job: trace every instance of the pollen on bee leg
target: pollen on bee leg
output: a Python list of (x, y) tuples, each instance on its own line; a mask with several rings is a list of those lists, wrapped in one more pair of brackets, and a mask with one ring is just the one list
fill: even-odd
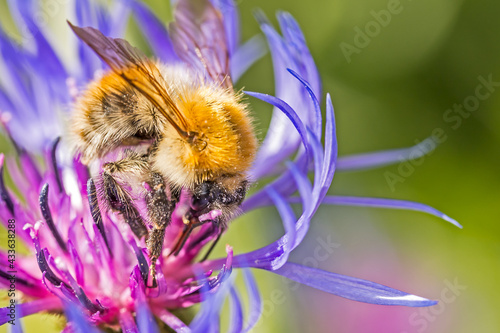
[(149, 288), (155, 288), (158, 286), (156, 276), (156, 263), (151, 263), (150, 267), (149, 268), (149, 274), (147, 280), (146, 286)]
[[(155, 228), (150, 232), (149, 237), (146, 243), (149, 252), (150, 264), (148, 281), (147, 286), (154, 289), (157, 285), (156, 278), (156, 262), (161, 254), (163, 246), (163, 241), (165, 232), (165, 228)], [(149, 284), (151, 278), (152, 285)]]

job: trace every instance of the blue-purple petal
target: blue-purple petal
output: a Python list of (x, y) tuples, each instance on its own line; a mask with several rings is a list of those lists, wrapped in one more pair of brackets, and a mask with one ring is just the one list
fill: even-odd
[(120, 312), (119, 317), (119, 322), (123, 333), (139, 333), (138, 327), (137, 326), (130, 312), (124, 310)]
[(27, 71), (28, 62), (24, 53), (19, 47), (14, 45), (9, 37), (0, 28), (0, 51), (1, 55), (0, 60), (4, 63), (1, 81), (5, 92), (9, 97), (10, 101), (13, 106), (17, 106), (15, 110), (7, 110), (14, 114), (14, 111), (19, 114), (15, 119), (19, 119), (20, 117), (29, 117), (34, 106), (32, 102), (33, 94), (24, 83), (22, 77), (29, 75)]
[(177, 333), (190, 333), (191, 329), (186, 325), (177, 317), (165, 309), (160, 309), (162, 310), (159, 310), (155, 313), (157, 317), (161, 320)]
[(310, 215), (313, 207), (314, 200), (312, 196), (312, 187), (307, 177), (307, 174), (303, 174), (295, 164), (291, 162), (286, 163), (292, 175), (301, 198), (303, 207), (303, 211)]
[(259, 320), (262, 313), (263, 303), (259, 291), (252, 273), (249, 269), (243, 269), (243, 274), (245, 281), (246, 288), (249, 300), (249, 309), (247, 318), (243, 332), (247, 332), (251, 330)]
[(322, 199), (330, 187), (332, 181), (335, 173), (338, 153), (338, 146), (336, 134), (336, 127), (334, 109), (332, 104), (331, 99), (329, 94), (327, 94), (326, 103), (326, 114), (325, 137), (325, 159), (323, 163), (323, 169), (321, 173), (321, 189), (319, 194), (319, 198)]
[(317, 97), (315, 94), (311, 85), (292, 69), (288, 68), (288, 72), (290, 73), (303, 85), (307, 92), (314, 107), (315, 115), (313, 126), (313, 131), (319, 140), (322, 136), (322, 115), (319, 102)]
[[(290, 74), (287, 69), (291, 69), (310, 83), (315, 96), (321, 96), (319, 80), (317, 74), (310, 74), (316, 71), (313, 61), (305, 61), (302, 57), (310, 57), (307, 47), (303, 41), (303, 37), (287, 38), (291, 36), (281, 37), (270, 24), (263, 14), (258, 13), (257, 18), (267, 39), (272, 58), (275, 78), (275, 96), (284, 101), (293, 108), (306, 126), (314, 125), (315, 120), (314, 106), (302, 84), (296, 80), (290, 80)], [(284, 115), (275, 108), (273, 114), (268, 132), (260, 148), (252, 174), (259, 178), (274, 172), (274, 168), (269, 168), (270, 165), (276, 165), (294, 153), (300, 144), (300, 137), (293, 131), (290, 123)], [(286, 14), (282, 14), (282, 28), (289, 32), (298, 28), (301, 37), (300, 30), (296, 24), (286, 18)], [(314, 66), (303, 65), (307, 62)]]
[(159, 333), (159, 329), (152, 315), (152, 314), (146, 304), (147, 303), (141, 302), (143, 303), (138, 304), (136, 308), (137, 319), (139, 331), (142, 333), (142, 332), (153, 333)]
[(109, 12), (108, 12), (110, 24), (109, 31), (109, 36), (115, 36), (113, 37), (123, 36), (125, 29), (127, 25), (130, 12), (130, 3), (134, 0), (122, 0), (120, 1), (115, 1)]
[(235, 288), (231, 286), (230, 293), (231, 300), (230, 305), (230, 315), (228, 332), (233, 333), (241, 333), (243, 328), (243, 311), (241, 302), (239, 294)]
[[(21, 304), (17, 304), (17, 308), (20, 311), (16, 313), (16, 317), (20, 318), (26, 316), (46, 310), (52, 310), (60, 307), (61, 302), (57, 299), (52, 298), (50, 299), (41, 299), (23, 303)], [(9, 307), (0, 308), (0, 325), (3, 325), (13, 318), (9, 317), (10, 311)]]
[[(0, 90), (0, 112), (13, 112), (11, 111), (15, 108), (14, 107), (10, 99), (5, 92), (1, 89)], [(0, 39), (0, 43), (2, 43), (1, 41)]]
[(235, 52), (232, 56), (230, 66), (230, 71), (233, 82), (237, 82), (242, 75), (259, 59), (267, 53), (267, 49), (265, 43), (263, 39), (260, 35), (256, 35), (237, 48)]
[(292, 107), (284, 101), (271, 95), (254, 92), (245, 91), (246, 94), (251, 96), (262, 100), (276, 107), (290, 120), (300, 136), (304, 147), (306, 152), (306, 156), (310, 156), (309, 147), (306, 129), (302, 121), (298, 115)]
[(24, 332), (23, 327), (21, 320), (20, 320), (23, 316), (21, 309), (21, 307), (16, 303), (15, 311), (16, 311), (15, 315), (16, 317), (13, 325), (9, 325), (9, 333), (22, 333)]
[(279, 269), (273, 272), (297, 282), (335, 295), (356, 301), (367, 303), (383, 305), (397, 305), (413, 307), (418, 307), (431, 306), (437, 304), (437, 301), (430, 300), (414, 295), (410, 294), (379, 284), (365, 280), (329, 272), (292, 263), (287, 263)]
[[(282, 266), (285, 261), (283, 260), (285, 256), (286, 239), (282, 237), (274, 242), (262, 248), (253, 251), (248, 253), (236, 255), (234, 259), (233, 267), (244, 268), (242, 267), (262, 268), (260, 269), (272, 270), (276, 269)], [(219, 264), (220, 260), (216, 260), (212, 263), (215, 265)]]
[(309, 130), (308, 135), (309, 133), (309, 140), (313, 154), (314, 178), (314, 184), (313, 189), (314, 197), (319, 197), (320, 195), (322, 180), (322, 176), (324, 168), (324, 161), (325, 159), (323, 147), (319, 139), (315, 136), (313, 132)]
[(376, 168), (402, 162), (408, 160), (418, 159), (432, 152), (436, 148), (436, 144), (432, 137), (430, 137), (415, 145), (407, 148), (386, 150), (374, 152), (339, 157), (337, 169), (340, 171), (352, 171)]
[(237, 7), (233, 0), (211, 0), (212, 4), (221, 12), (224, 26), (229, 54), (231, 57), (237, 49), (240, 39), (240, 28)]
[(29, 59), (32, 66), (32, 70), (38, 71), (49, 79), (49, 84), (55, 84), (54, 92), (58, 93), (60, 98), (63, 100), (68, 96), (65, 94), (66, 88), (65, 83), (65, 79), (67, 76), (66, 71), (61, 61), (39, 27), (35, 22), (33, 18), (39, 4), (32, 1), (15, 1), (9, 0), (9, 6), (12, 12), (18, 13), (17, 18), (23, 20), (27, 28), (28, 28), (35, 43), (36, 49), (35, 55)]
[(296, 235), (295, 240), (292, 244), (292, 250), (296, 248), (302, 241), (306, 235), (309, 228), (311, 218), (314, 213), (319, 205), (313, 198), (311, 185), (306, 175), (300, 173), (299, 170), (293, 167), (293, 164), (290, 163), (289, 166), (300, 194), (302, 204), (303, 208), (303, 212), (298, 220), (295, 225), (295, 229)]
[(296, 219), (295, 215), (292, 209), (288, 204), (285, 199), (278, 194), (271, 186), (267, 190), (268, 194), (278, 211), (282, 220), (284, 227), (285, 231), (285, 235), (282, 237), (284, 246), (284, 252), (282, 260), (286, 261), (290, 252), (292, 251), (295, 243), (296, 235), (295, 223)]
[(320, 97), (321, 93), (321, 80), (313, 59), (306, 44), (305, 38), (298, 24), (291, 14), (286, 12), (280, 12), (277, 16), (283, 34), (289, 45), (296, 50), (296, 54), (300, 56), (298, 61), (304, 69), (304, 71), (300, 73), (308, 83), (309, 82), (315, 95)]
[(382, 198), (358, 197), (346, 196), (327, 196), (323, 199), (323, 203), (335, 205), (356, 206), (371, 207), (384, 208), (397, 209), (412, 210), (427, 213), (438, 217), (460, 228), (463, 228), (457, 221), (432, 207), (421, 203), (403, 200), (399, 200)]
[(75, 3), (75, 11), (77, 22), (79, 26), (86, 26), (95, 23), (92, 18), (92, 14), (90, 1), (88, 0), (81, 0), (76, 2)]
[(217, 332), (220, 324), (220, 312), (228, 293), (234, 282), (234, 275), (224, 282), (221, 282), (219, 287), (212, 292), (210, 292), (206, 286), (201, 289), (201, 293), (203, 300), (201, 308), (189, 326), (192, 332)]
[(167, 63), (172, 63), (180, 61), (180, 60), (174, 50), (173, 45), (168, 32), (164, 23), (160, 21), (157, 17), (146, 5), (139, 1), (134, 0), (132, 3), (132, 7), (134, 11), (134, 17), (138, 21), (145, 36), (154, 53), (158, 58)]
[(65, 312), (69, 322), (71, 322), (71, 327), (75, 333), (100, 333), (101, 331), (87, 320), (87, 316), (83, 314), (81, 309), (74, 304), (70, 302), (65, 304)]
[(135, 301), (136, 319), (138, 328), (141, 333), (159, 333), (159, 329), (149, 308), (144, 292), (145, 285), (140, 271), (137, 265), (133, 271), (130, 277), (130, 285), (132, 292), (132, 296)]
[[(103, 68), (103, 64), (92, 50), (79, 39), (78, 40), (75, 35), (75, 40), (77, 40), (78, 48), (78, 55), (80, 59), (80, 63), (82, 66), (78, 77), (80, 85), (84, 85), (94, 78), (94, 74), (97, 69)], [(97, 16), (94, 8), (89, 0), (75, 1), (75, 10), (78, 26), (86, 27), (87, 26), (98, 27)], [(103, 31), (103, 35), (109, 32)]]
[[(290, 170), (288, 169), (282, 173), (281, 176), (276, 179), (270, 184), (265, 187), (273, 187), (279, 193), (284, 197), (288, 197), (294, 193), (297, 189), (293, 176)], [(271, 201), (264, 188), (261, 190), (255, 193), (243, 202), (241, 208), (243, 212), (247, 212), (254, 209), (271, 204)], [(299, 154), (299, 155), (295, 162), (296, 167), (303, 172), (306, 172), (307, 168), (307, 162), (308, 160), (304, 154)]]

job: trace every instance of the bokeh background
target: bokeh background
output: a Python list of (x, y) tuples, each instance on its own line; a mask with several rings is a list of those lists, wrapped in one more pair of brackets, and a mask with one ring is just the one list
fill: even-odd
[[(396, 332), (400, 333), (483, 332), (499, 332), (500, 230), (500, 86), (493, 87), (488, 98), (481, 100), (475, 111), (449, 118), (454, 105), (472, 101), (482, 77), (500, 83), (500, 3), (490, 0), (400, 0), (332, 1), (239, 0), (244, 39), (260, 32), (252, 12), (259, 7), (275, 23), (274, 14), (280, 10), (289, 11), (301, 25), (323, 80), (324, 92), (331, 92), (336, 112), (340, 155), (410, 146), (430, 136), (435, 129), (442, 129), (447, 139), (406, 173), (399, 164), (368, 171), (336, 173), (331, 194), (385, 197), (418, 201), (434, 206), (458, 220), (465, 227), (461, 230), (434, 217), (414, 212), (345, 207), (324, 207), (318, 211), (306, 240), (292, 255), (292, 261), (314, 265), (326, 270), (370, 280), (441, 302), (437, 306), (423, 309), (369, 305), (347, 300), (306, 287), (286, 283), (282, 278), (266, 272), (255, 272), (265, 305), (262, 319), (254, 332)], [(247, 251), (275, 240), (283, 231), (276, 212), (270, 209), (255, 212), (236, 221), (217, 249), (222, 254), (224, 242), (232, 244), (237, 252)], [(239, 86), (252, 91), (273, 93), (271, 63), (268, 54), (241, 79)], [(26, 318), (29, 331), (38, 332), (43, 322), (48, 331), (56, 331), (61, 324), (48, 314)], [(269, 121), (271, 109), (268, 105), (250, 100), (263, 137)], [(168, 2), (147, 0), (165, 21), (172, 18)], [(0, 19), (6, 27), (12, 26), (3, 0), (0, 4)], [(142, 45), (136, 25), (131, 24), (129, 35), (136, 45)], [(54, 19), (54, 26), (63, 26), (69, 12), (62, 10)], [(327, 256), (315, 256), (313, 252), (329, 243)], [(387, 179), (389, 173), (402, 176), (402, 181), (390, 184)], [(384, 24), (377, 23), (376, 17), (384, 17)], [(359, 30), (369, 34), (363, 40)], [(49, 0), (67, 4), (67, 0)]]

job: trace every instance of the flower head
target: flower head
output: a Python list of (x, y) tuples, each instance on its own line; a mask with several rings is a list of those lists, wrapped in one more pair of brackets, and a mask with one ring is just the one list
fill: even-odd
[[(261, 13), (258, 18), (272, 56), (276, 83), (274, 96), (253, 92), (244, 92), (274, 106), (270, 129), (259, 149), (250, 173), (252, 181), (257, 182), (264, 177), (273, 177), (272, 181), (242, 202), (242, 214), (269, 204), (277, 208), (286, 233), (274, 243), (248, 253), (238, 253), (237, 247), (226, 246), (226, 258), (199, 260), (219, 238), (220, 230), (212, 223), (206, 223), (187, 231), (183, 217), (190, 204), (191, 194), (186, 188), (182, 190), (165, 233), (164, 248), (157, 264), (149, 262), (145, 239), (136, 237), (121, 215), (106, 209), (86, 166), (58, 145), (56, 124), (59, 114), (55, 110), (63, 110), (98, 71), (107, 70), (83, 44), (78, 44), (78, 66), (66, 67), (47, 41), (39, 23), (34, 21), (34, 3), (12, 1), (13, 10), (30, 30), (32, 47), (17, 46), (4, 32), (0, 33), (0, 48), (4, 65), (10, 65), (0, 95), (0, 107), (3, 125), (17, 148), (17, 158), (0, 156), (0, 167), (6, 166), (20, 195), (7, 188), (2, 177), (0, 184), (0, 219), (5, 226), (15, 222), (17, 238), (29, 248), (29, 254), (17, 254), (15, 262), (17, 290), (22, 294), (24, 302), (18, 305), (19, 313), (25, 316), (41, 311), (66, 312), (69, 330), (75, 326), (121, 328), (125, 331), (153, 332), (158, 330), (155, 318), (178, 332), (217, 330), (221, 307), (228, 296), (231, 300), (231, 331), (247, 331), (257, 322), (262, 304), (249, 267), (262, 269), (345, 298), (376, 304), (416, 306), (430, 306), (436, 302), (371, 282), (302, 266), (288, 261), (289, 255), (304, 239), (316, 210), (322, 204), (339, 204), (419, 210), (436, 215), (457, 225), (451, 218), (423, 204), (394, 200), (356, 197), (326, 196), (336, 170), (374, 167), (398, 161), (396, 157), (410, 150), (397, 150), (338, 158), (333, 105), (327, 93), (325, 105), (326, 120), (322, 118), (320, 78), (301, 31), (291, 14), (278, 14), (281, 36)], [(176, 27), (167, 30), (149, 9), (138, 1), (130, 1), (110, 12), (88, 1), (76, 2), (77, 25), (97, 27), (104, 35), (121, 35), (130, 7), (139, 22), (155, 56), (165, 63), (182, 63), (209, 79), (215, 76), (201, 59), (217, 64), (226, 58), (230, 77), (235, 82), (248, 67), (263, 54), (261, 39), (255, 38), (240, 46), (237, 12), (231, 0), (203, 2), (202, 21), (192, 20), (194, 8), (190, 0), (178, 0), (175, 13)], [(243, 268), (252, 310), (244, 322), (240, 296), (234, 285), (231, 272), (236, 268)], [(189, 326), (172, 314), (172, 310), (189, 307), (200, 301), (203, 305)], [(1, 250), (0, 285), (9, 287), (8, 252)], [(147, 215), (147, 205), (142, 198), (134, 197), (134, 214)], [(158, 286), (148, 289), (147, 283), (150, 264), (156, 267)], [(200, 222), (216, 220), (216, 210), (199, 217)], [(10, 320), (8, 307), (0, 310), (0, 324)], [(300, 217), (295, 215), (291, 204), (301, 204)], [(144, 190), (147, 196), (158, 190), (146, 184)], [(207, 45), (198, 45), (192, 40), (203, 40)], [(41, 160), (36, 159), (37, 152), (45, 152)], [(187, 236), (179, 243), (179, 234)], [(28, 128), (32, 136), (25, 135)], [(215, 34), (203, 34), (207, 30)]]

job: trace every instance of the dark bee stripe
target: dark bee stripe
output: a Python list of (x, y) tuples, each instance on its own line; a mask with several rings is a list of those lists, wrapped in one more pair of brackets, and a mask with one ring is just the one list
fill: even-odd
[(122, 91), (114, 91), (106, 94), (101, 98), (102, 112), (107, 116), (118, 113), (131, 114), (136, 113), (138, 105), (136, 93), (131, 87), (127, 87)]

